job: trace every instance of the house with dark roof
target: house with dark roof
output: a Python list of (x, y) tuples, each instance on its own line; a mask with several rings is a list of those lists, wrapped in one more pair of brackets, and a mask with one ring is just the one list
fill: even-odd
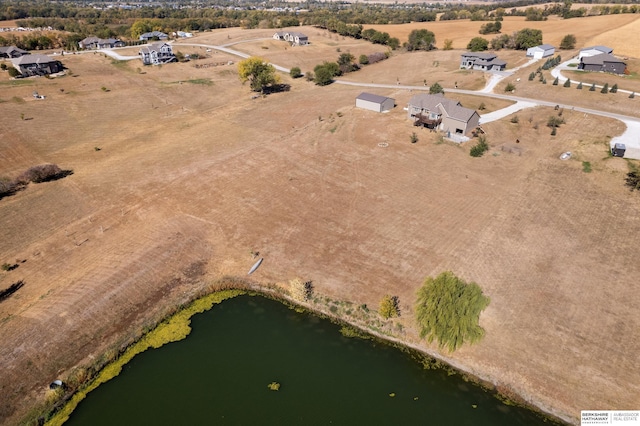
[(118, 39), (110, 38), (106, 39), (102, 39), (94, 36), (90, 36), (80, 41), (79, 44), (80, 49), (99, 49), (108, 48), (121, 47), (125, 46), (125, 43)]
[(617, 74), (624, 74), (626, 69), (626, 63), (612, 55), (605, 53), (598, 54), (600, 55), (581, 57), (578, 69), (586, 71), (607, 72)]
[(143, 47), (138, 51), (144, 65), (157, 65), (177, 61), (177, 57), (173, 54), (171, 45), (164, 42), (157, 42)]
[(283, 40), (288, 42), (294, 45), (304, 45), (308, 44), (308, 36), (302, 33), (298, 32), (292, 32), (280, 31), (273, 34), (273, 39), (278, 40)]
[(469, 69), (473, 69), (485, 71), (503, 71), (506, 67), (506, 62), (498, 58), (495, 53), (465, 52), (461, 56), (460, 68)]
[(451, 135), (463, 136), (475, 129), (479, 123), (480, 116), (475, 110), (463, 107), (458, 101), (446, 98), (441, 94), (434, 95), (430, 94), (418, 94), (411, 98), (408, 105), (408, 118), (412, 120), (415, 125), (443, 131)]
[(31, 54), (11, 59), (13, 65), (21, 74), (24, 77), (40, 75), (46, 75), (61, 72), (63, 69), (61, 62), (53, 59), (46, 55), (38, 54)]
[(139, 40), (143, 41), (160, 40), (166, 40), (168, 39), (168, 35), (162, 32), (158, 31), (151, 31), (153, 32), (148, 32), (140, 35)]
[(355, 106), (361, 108), (377, 112), (385, 112), (390, 110), (394, 108), (395, 104), (395, 99), (374, 94), (363, 92), (357, 97), (355, 102)]
[(24, 55), (28, 55), (29, 53), (28, 51), (18, 48), (15, 46), (0, 46), (0, 58), (16, 58), (20, 57)]
[(613, 49), (606, 46), (600, 45), (595, 46), (587, 47), (580, 50), (578, 57), (578, 61), (584, 57), (589, 57), (599, 55), (603, 53), (609, 54), (613, 54)]
[(550, 56), (554, 55), (555, 51), (555, 47), (551, 45), (547, 44), (544, 44), (536, 46), (527, 49), (526, 56), (535, 59), (541, 59)]

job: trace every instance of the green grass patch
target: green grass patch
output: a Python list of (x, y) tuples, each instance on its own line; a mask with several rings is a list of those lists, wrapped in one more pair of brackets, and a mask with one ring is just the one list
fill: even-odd
[(591, 162), (584, 161), (583, 160), (582, 165), (583, 172), (588, 173), (589, 173), (592, 171), (592, 167), (590, 163)]
[(480, 340), (484, 335), (484, 331), (479, 325), (479, 314), (490, 304), (490, 299), (483, 294), (479, 286), (473, 282), (467, 283), (450, 272), (443, 272), (435, 278), (429, 277), (425, 281), (424, 285), (418, 290), (416, 306), (416, 317), (421, 337), (431, 342), (435, 339), (439, 342), (439, 346), (453, 352), (465, 343), (474, 343)]
[(568, 67), (577, 68), (578, 64), (576, 63), (571, 63), (567, 65)]
[(0, 86), (11, 86), (9, 87), (25, 86), (34, 85), (35, 83), (33, 79), (18, 79), (14, 80), (11, 80), (0, 82)]
[(210, 78), (203, 78), (199, 79), (194, 79), (183, 81), (186, 83), (194, 84), (199, 85), (204, 85), (211, 86), (214, 84), (213, 81), (212, 82)]
[(46, 425), (51, 426), (61, 425), (68, 420), (69, 416), (81, 401), (86, 397), (88, 393), (109, 380), (119, 375), (124, 365), (137, 355), (151, 348), (158, 348), (165, 344), (186, 338), (191, 330), (190, 324), (192, 316), (210, 309), (215, 304), (220, 303), (225, 300), (246, 293), (241, 290), (226, 290), (211, 294), (193, 302), (184, 309), (164, 321), (144, 336), (136, 343), (130, 347), (116, 360), (102, 369), (96, 377), (89, 385), (75, 393), (69, 401)]

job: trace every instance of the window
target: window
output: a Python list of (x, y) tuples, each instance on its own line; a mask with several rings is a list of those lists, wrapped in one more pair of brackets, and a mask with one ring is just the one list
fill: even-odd
[(458, 134), (463, 134), (463, 129), (460, 129), (456, 128), (455, 133)]

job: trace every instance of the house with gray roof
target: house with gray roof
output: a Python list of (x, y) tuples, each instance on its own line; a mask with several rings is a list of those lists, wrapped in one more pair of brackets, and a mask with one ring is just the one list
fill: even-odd
[(551, 45), (547, 44), (544, 44), (536, 46), (527, 49), (526, 56), (535, 59), (541, 59), (549, 56), (553, 56), (555, 52), (555, 47)]
[(118, 39), (110, 38), (106, 39), (102, 39), (94, 36), (90, 36), (80, 41), (79, 44), (80, 49), (99, 49), (108, 48), (121, 47), (125, 46), (125, 43)]
[(18, 48), (15, 46), (0, 46), (0, 58), (16, 58), (20, 57), (24, 55), (28, 55), (29, 53), (28, 51)]
[(157, 42), (140, 48), (139, 53), (144, 65), (157, 65), (177, 61), (177, 57), (173, 54), (171, 45), (164, 42)]
[(361, 108), (377, 112), (385, 112), (390, 110), (394, 108), (395, 104), (395, 100), (391, 98), (369, 93), (363, 92), (357, 97), (355, 102), (355, 106)]
[(601, 45), (597, 45), (595, 46), (587, 47), (580, 50), (578, 57), (578, 60), (580, 60), (584, 57), (589, 57), (599, 55), (603, 53), (609, 54), (613, 54), (613, 49), (609, 47)]
[(299, 32), (287, 31), (280, 31), (273, 34), (273, 39), (278, 40), (283, 40), (288, 42), (293, 45), (308, 45), (308, 36), (304, 34)]
[(440, 130), (452, 135), (463, 136), (475, 129), (479, 123), (480, 116), (475, 110), (463, 107), (458, 101), (446, 98), (441, 94), (434, 95), (430, 94), (418, 94), (411, 98), (408, 105), (408, 118), (412, 120), (414, 125), (426, 127), (435, 130)]
[(503, 71), (506, 67), (506, 62), (498, 58), (495, 53), (465, 52), (461, 56), (460, 68), (487, 71)]
[(168, 39), (168, 35), (162, 32), (158, 31), (154, 31), (150, 32), (144, 33), (140, 35), (139, 40), (143, 41), (160, 40), (166, 40)]
[(626, 70), (626, 63), (612, 55), (606, 53), (602, 53), (598, 55), (582, 57), (578, 65), (578, 69), (586, 71), (607, 72), (617, 74), (624, 74)]
[(11, 59), (13, 65), (21, 74), (24, 77), (40, 75), (46, 75), (61, 72), (63, 69), (61, 62), (53, 59), (46, 55), (40, 54), (31, 54)]

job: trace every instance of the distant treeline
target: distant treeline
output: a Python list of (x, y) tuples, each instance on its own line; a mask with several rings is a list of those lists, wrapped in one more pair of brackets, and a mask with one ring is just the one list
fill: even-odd
[[(52, 2), (8, 0), (0, 3), (0, 20), (17, 20), (18, 26), (34, 28), (50, 28), (63, 32), (55, 36), (36, 34), (22, 37), (0, 34), (0, 45), (15, 45), (29, 50), (59, 48), (72, 49), (77, 48), (77, 42), (90, 35), (102, 38), (116, 37), (124, 40), (137, 38), (140, 28), (149, 28), (169, 33), (176, 31), (204, 31), (212, 29), (236, 27), (253, 28), (281, 28), (302, 25), (315, 25), (346, 36), (365, 39), (394, 48), (401, 43), (382, 32), (366, 33), (361, 29), (364, 24), (396, 24), (442, 20), (465, 19), (488, 21), (499, 21), (505, 16), (524, 16), (531, 21), (545, 20), (549, 15), (556, 15), (566, 18), (595, 15), (629, 13), (640, 13), (640, 6), (631, 1), (612, 1), (589, 8), (571, 8), (571, 0), (533, 8), (547, 0), (514, 1), (480, 5), (446, 4), (442, 3), (414, 5), (398, 4), (384, 5), (354, 4), (327, 2), (310, 2), (298, 4), (306, 11), (298, 13), (290, 10), (295, 4), (282, 4), (282, 10), (275, 11), (258, 8), (250, 2), (230, 4), (225, 2), (199, 4), (184, 2), (181, 8), (152, 6), (146, 7), (97, 9), (73, 2), (56, 3)], [(584, 1), (592, 5), (602, 1)], [(523, 6), (533, 7), (516, 9)]]

